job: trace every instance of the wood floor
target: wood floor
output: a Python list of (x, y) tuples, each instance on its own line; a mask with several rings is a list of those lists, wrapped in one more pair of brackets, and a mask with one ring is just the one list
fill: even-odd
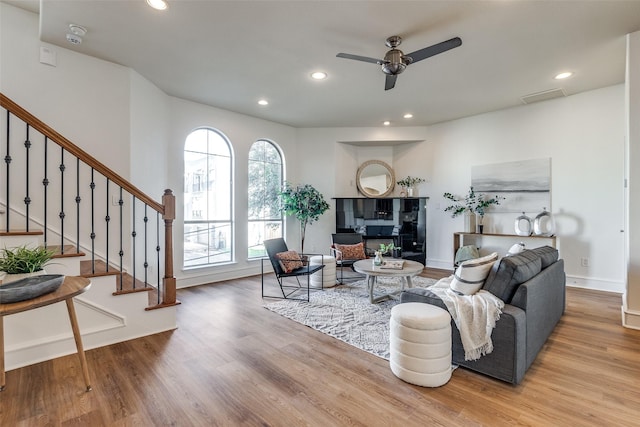
[[(520, 385), (514, 386), (459, 368), (444, 387), (430, 389), (409, 385), (393, 376), (386, 361), (261, 308), (260, 276), (250, 278), (179, 290), (179, 329), (86, 352), (94, 391), (85, 392), (77, 356), (73, 355), (7, 372), (7, 389), (0, 393), (0, 426), (13, 426), (317, 426), (640, 426), (640, 332), (620, 327), (620, 295), (568, 288), (567, 312)], [(449, 272), (429, 271), (423, 275), (437, 278)]]

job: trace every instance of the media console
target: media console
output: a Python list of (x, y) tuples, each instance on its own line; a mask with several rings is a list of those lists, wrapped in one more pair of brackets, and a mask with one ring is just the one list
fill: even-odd
[(426, 209), (427, 197), (404, 198), (335, 198), (336, 204), (336, 232), (354, 232), (362, 234), (365, 245), (369, 251), (379, 248), (380, 243), (393, 243), (402, 248), (402, 258), (416, 261), (425, 264), (426, 260)]

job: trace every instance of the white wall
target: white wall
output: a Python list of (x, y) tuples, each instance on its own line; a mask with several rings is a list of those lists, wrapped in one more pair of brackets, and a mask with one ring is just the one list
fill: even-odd
[[(259, 263), (246, 261), (246, 190), (247, 185), (246, 164), (249, 146), (259, 138), (274, 140), (285, 152), (288, 181), (313, 184), (327, 198), (357, 195), (354, 179), (359, 163), (380, 156), (395, 168), (397, 180), (410, 174), (428, 178), (419, 188), (420, 195), (432, 197), (428, 206), (428, 265), (448, 267), (451, 263), (452, 232), (462, 229), (462, 219), (451, 220), (443, 211), (445, 191), (462, 194), (468, 189), (472, 165), (550, 157), (552, 161), (552, 211), (557, 219), (560, 250), (567, 263), (569, 284), (622, 291), (624, 282), (623, 243), (623, 205), (624, 90), (620, 85), (551, 101), (490, 113), (428, 127), (376, 128), (296, 129), (223, 110), (168, 97), (132, 70), (54, 46), (50, 46), (57, 54), (57, 67), (39, 64), (38, 16), (0, 2), (0, 90), (113, 169), (158, 199), (163, 188), (173, 188), (178, 198), (178, 216), (175, 229), (175, 272), (180, 286), (241, 276), (259, 271)], [(234, 182), (236, 189), (236, 264), (201, 270), (181, 271), (182, 148), (188, 132), (200, 126), (213, 126), (227, 135), (233, 144), (236, 163)], [(306, 251), (325, 251), (334, 227), (334, 205), (308, 231)], [(511, 232), (514, 217), (492, 215), (486, 231)], [(286, 236), (292, 247), (299, 240), (296, 221), (288, 221)], [(376, 147), (353, 146), (362, 141), (375, 141)], [(579, 265), (582, 257), (590, 258), (590, 268)], [(166, 149), (155, 151), (148, 150), (152, 144)]]
[[(363, 160), (359, 152), (375, 148), (345, 148), (335, 141), (371, 141), (376, 144), (381, 140), (426, 140), (393, 146), (392, 161), (397, 180), (411, 174), (428, 179), (419, 188), (420, 196), (429, 196), (427, 228), (427, 264), (436, 267), (450, 268), (452, 260), (452, 233), (463, 229), (462, 218), (452, 219), (443, 210), (447, 205), (442, 193), (465, 194), (470, 184), (471, 166), (529, 159), (552, 158), (552, 207), (547, 206), (556, 217), (558, 246), (565, 261), (569, 284), (579, 286), (623, 292), (624, 286), (624, 234), (623, 171), (624, 145), (624, 92), (622, 84), (568, 97), (476, 116), (424, 128), (412, 128), (413, 137), (406, 137), (407, 128), (387, 128), (382, 138), (372, 130), (360, 130), (360, 135), (354, 135), (354, 129), (328, 129), (298, 130), (301, 153), (314, 152), (313, 156), (301, 157), (303, 180), (317, 184), (330, 196), (354, 196), (355, 159)], [(488, 215), (487, 232), (514, 233), (513, 224), (519, 213)], [(334, 215), (329, 211), (313, 229), (308, 239), (315, 238), (320, 249), (334, 229)], [(325, 176), (331, 172), (330, 161), (348, 170), (336, 171), (334, 184)], [(589, 258), (589, 267), (581, 267), (580, 258)], [(314, 165), (327, 164), (326, 169), (320, 173)], [(338, 147), (335, 151), (328, 148), (332, 143)], [(314, 147), (328, 147), (320, 152)]]
[[(174, 231), (175, 273), (179, 287), (240, 277), (260, 273), (260, 260), (247, 261), (247, 178), (248, 155), (251, 145), (259, 139), (267, 139), (275, 143), (283, 150), (285, 157), (285, 169), (286, 179), (296, 181), (299, 168), (297, 159), (298, 151), (295, 141), (295, 129), (287, 126), (176, 98), (171, 98), (170, 107), (171, 126), (169, 137), (168, 158), (170, 159), (168, 171), (168, 186), (175, 190), (177, 209)], [(212, 127), (223, 133), (232, 142), (234, 159), (234, 174), (233, 181), (235, 192), (235, 262), (225, 265), (215, 267), (181, 270), (183, 243), (182, 238), (184, 213), (181, 209), (183, 202), (182, 192), (184, 171), (183, 158), (184, 143), (189, 133), (199, 127)], [(287, 235), (287, 241), (296, 239)], [(293, 226), (297, 224), (288, 224), (288, 230)]]
[[(369, 160), (381, 160), (394, 167), (396, 144), (403, 143), (409, 147), (426, 138), (426, 127), (411, 127), (395, 128), (382, 127), (378, 128), (315, 128), (297, 129), (297, 142), (299, 154), (300, 174), (298, 183), (311, 184), (320, 191), (330, 205), (330, 209), (320, 217), (318, 222), (308, 226), (304, 252), (327, 253), (331, 240), (330, 234), (335, 232), (335, 202), (329, 199), (336, 197), (357, 197), (358, 193), (355, 181), (358, 165)], [(411, 170), (400, 170), (401, 174), (418, 174), (418, 168)], [(368, 141), (373, 141), (371, 146), (354, 145)], [(397, 170), (395, 178), (400, 179)], [(395, 190), (395, 195), (399, 195), (399, 190)]]
[[(431, 127), (428, 139), (432, 145), (433, 170), (428, 190), (434, 196), (429, 211), (430, 225), (429, 259), (436, 264), (451, 258), (451, 232), (462, 229), (461, 219), (450, 219), (443, 210), (447, 203), (441, 196), (445, 192), (464, 194), (470, 183), (471, 166), (478, 165), (541, 158), (551, 158), (552, 170), (552, 212), (556, 219), (559, 249), (565, 261), (569, 284), (622, 291), (624, 279), (623, 249), (624, 235), (623, 169), (624, 147), (624, 101), (623, 86), (619, 85), (568, 97), (468, 118)], [(518, 213), (491, 215), (487, 231), (514, 232), (513, 224)], [(590, 267), (581, 267), (580, 258), (589, 258)]]
[[(0, 69), (0, 90), (7, 96), (93, 156), (125, 178), (129, 178), (130, 94), (130, 69), (115, 64), (100, 60), (66, 49), (39, 42), (38, 15), (0, 2)], [(58, 66), (40, 64), (40, 46), (45, 46), (56, 53)]]
[(623, 299), (622, 321), (625, 326), (636, 329), (640, 329), (640, 238), (640, 225), (637, 220), (640, 214), (640, 170), (637, 166), (640, 161), (640, 124), (637, 119), (640, 114), (640, 31), (627, 35), (626, 99), (626, 126), (627, 130), (626, 159), (626, 172), (628, 180), (627, 197), (627, 204), (628, 208), (626, 220), (628, 232), (626, 238), (626, 251), (627, 285)]
[(130, 69), (131, 81), (130, 110), (131, 114), (130, 150), (131, 164), (130, 180), (137, 187), (156, 200), (160, 201), (165, 188), (180, 188), (168, 186), (166, 171), (169, 165), (168, 158), (168, 148), (169, 144), (168, 135), (170, 120), (168, 111), (169, 105), (168, 97), (154, 85), (134, 71)]

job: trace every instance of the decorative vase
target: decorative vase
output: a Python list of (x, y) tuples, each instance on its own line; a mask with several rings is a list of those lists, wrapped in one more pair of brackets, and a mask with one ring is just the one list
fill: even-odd
[(532, 223), (530, 218), (524, 212), (519, 216), (515, 220), (515, 231), (516, 235), (523, 236), (530, 236), (532, 233)]
[(464, 231), (467, 233), (475, 233), (476, 231), (476, 219), (474, 214), (470, 212), (465, 212), (464, 217)]
[(476, 232), (480, 234), (483, 234), (483, 215), (477, 215), (476, 218)]
[(412, 187), (407, 187), (407, 197), (414, 197), (415, 189)]
[(382, 265), (382, 256), (380, 252), (378, 251), (375, 252), (375, 257), (373, 261), (374, 266), (378, 266)]
[(392, 257), (395, 258), (401, 258), (402, 256), (402, 249), (400, 248), (394, 248), (392, 251)]
[(546, 211), (546, 207), (544, 207), (542, 212), (535, 217), (533, 226), (534, 234), (540, 236), (549, 237), (555, 235), (555, 222), (553, 217), (550, 212)]

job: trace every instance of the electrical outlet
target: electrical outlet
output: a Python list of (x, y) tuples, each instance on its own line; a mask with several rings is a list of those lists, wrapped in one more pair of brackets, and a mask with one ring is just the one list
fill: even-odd
[(585, 257), (582, 257), (580, 260), (582, 268), (583, 267), (589, 267), (589, 258)]

